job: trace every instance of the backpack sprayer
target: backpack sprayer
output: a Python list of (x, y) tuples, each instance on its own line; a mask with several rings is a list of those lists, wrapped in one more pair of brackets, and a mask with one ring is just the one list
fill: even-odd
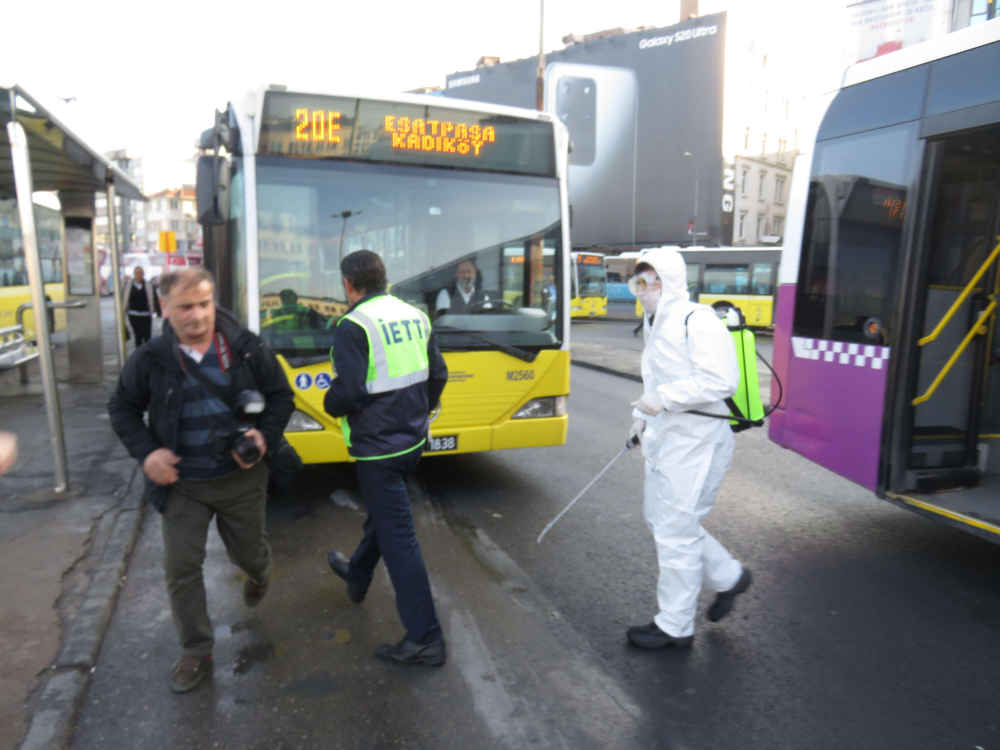
[[(732, 432), (740, 432), (753, 427), (763, 426), (765, 417), (769, 416), (781, 401), (783, 390), (780, 380), (772, 367), (756, 349), (754, 333), (746, 326), (745, 317), (740, 309), (733, 307), (728, 310), (725, 321), (734, 341), (740, 375), (740, 384), (733, 396), (724, 400), (731, 412), (728, 416), (693, 410), (686, 413), (721, 419), (729, 419)], [(629, 449), (640, 444), (636, 436), (590, 481), (576, 497), (559, 512), (553, 520), (546, 525), (536, 540), (539, 544), (550, 530), (611, 467)], [(760, 396), (758, 372), (756, 362), (757, 357), (761, 359), (773, 376), (779, 387), (779, 397), (769, 411), (765, 412)], [(685, 331), (687, 335), (688, 319), (698, 310), (694, 310), (685, 319)]]

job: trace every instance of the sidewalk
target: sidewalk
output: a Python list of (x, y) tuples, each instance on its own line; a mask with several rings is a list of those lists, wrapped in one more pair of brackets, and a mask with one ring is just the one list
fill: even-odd
[[(19, 442), (19, 459), (0, 483), (0, 750), (13, 750), (27, 734), (22, 748), (56, 748), (64, 744), (93, 666), (142, 514), (138, 468), (110, 428), (106, 408), (116, 377), (116, 361), (113, 337), (105, 335), (105, 382), (91, 385), (58, 384), (71, 484), (67, 492), (55, 495), (51, 446), (37, 363), (30, 367), (29, 385), (21, 385), (17, 370), (0, 373), (0, 429), (17, 433)], [(56, 373), (67, 371), (65, 347), (58, 347), (64, 336), (56, 334)]]

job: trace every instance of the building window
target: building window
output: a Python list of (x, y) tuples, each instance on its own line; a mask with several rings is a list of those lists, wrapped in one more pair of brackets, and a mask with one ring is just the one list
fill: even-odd
[(783, 218), (778, 218), (774, 218), (772, 223), (773, 225), (773, 234), (779, 236), (783, 236)]
[(757, 218), (756, 231), (756, 236), (758, 240), (764, 235), (764, 231), (763, 233), (765, 217), (764, 214), (758, 214)]
[(747, 216), (747, 211), (741, 211), (739, 215), (738, 226), (738, 239), (745, 239), (746, 222)]
[(764, 192), (765, 190), (765, 181), (767, 172), (762, 170), (759, 175), (759, 180), (758, 199), (763, 201), (765, 198)]
[(183, 210), (186, 214), (193, 215), (195, 212), (194, 202), (190, 201), (183, 201)]
[(177, 220), (174, 220), (170, 221), (170, 230), (173, 231), (179, 231), (180, 227), (180, 222)]
[(969, 24), (970, 26), (990, 19), (994, 17), (991, 12), (993, 3), (988, 3), (987, 0), (972, 0), (971, 14)]
[(171, 200), (170, 203), (170, 209), (173, 210), (179, 210), (180, 206), (180, 202), (175, 200)]
[(748, 186), (749, 168), (742, 168), (741, 187), (741, 195), (746, 197)]
[(776, 177), (775, 182), (775, 195), (774, 200), (778, 203), (784, 203), (784, 197), (785, 177)]

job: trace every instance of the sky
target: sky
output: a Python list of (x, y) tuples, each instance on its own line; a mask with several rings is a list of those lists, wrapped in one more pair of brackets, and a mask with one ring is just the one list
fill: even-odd
[[(146, 193), (193, 180), (192, 158), (196, 137), (213, 123), (213, 111), (251, 88), (276, 83), (318, 90), (362, 90), (376, 93), (442, 85), (448, 72), (471, 69), (482, 55), (496, 55), (505, 61), (534, 55), (538, 49), (539, 0), (428, 5), (411, 1), (300, 3), (225, 2), (206, 0), (153, 3), (114, 0), (56, 1), (12, 3), (5, 11), (4, 40), (0, 48), (0, 83), (19, 83), (99, 152), (126, 147), (132, 155), (143, 155)], [(779, 40), (789, 59), (811, 60), (797, 67), (804, 90), (817, 87), (815, 71), (831, 67), (816, 57), (834, 59), (842, 0), (701, 0), (700, 14), (730, 10), (730, 33), (740, 30), (740, 44)], [(613, 27), (666, 26), (679, 21), (679, 0), (619, 0), (613, 3), (573, 0), (545, 0), (545, 50), (561, 49), (563, 35), (588, 33)], [(68, 105), (57, 97), (76, 97)]]

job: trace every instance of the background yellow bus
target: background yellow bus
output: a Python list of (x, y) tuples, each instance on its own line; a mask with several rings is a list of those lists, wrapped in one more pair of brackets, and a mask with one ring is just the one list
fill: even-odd
[[(0, 329), (16, 325), (16, 310), (22, 304), (30, 301), (30, 296), (18, 215), (15, 199), (0, 199)], [(58, 209), (36, 203), (34, 207), (38, 244), (45, 295), (51, 301), (63, 302), (65, 298), (62, 262), (62, 216)], [(50, 310), (47, 317), (50, 331), (64, 330), (66, 310)], [(26, 339), (34, 340), (34, 311), (27, 310), (23, 317)]]
[(572, 286), (572, 298), (570, 308), (571, 318), (577, 318), (603, 316), (607, 315), (607, 280), (604, 254), (580, 251), (571, 253), (573, 271), (571, 280)]
[(400, 95), (376, 99), (272, 87), (232, 101), (203, 138), (198, 168), (199, 219), (206, 227), (205, 265), (218, 275), (220, 301), (277, 351), (294, 391), (296, 407), (285, 434), (307, 463), (349, 461), (339, 421), (325, 414), (322, 401), (335, 376), (330, 352), (337, 320), (347, 309), (339, 268), (341, 257), (359, 249), (373, 250), (386, 262), (390, 293), (426, 312), (449, 369), (449, 381), (434, 421), (429, 453), (456, 453), (564, 444), (570, 365), (568, 345), (571, 270), (566, 181), (568, 142), (565, 128), (541, 112), (417, 95)]
[[(692, 300), (718, 308), (734, 306), (741, 309), (749, 326), (756, 328), (768, 328), (774, 325), (774, 304), (781, 248), (759, 247), (687, 248), (675, 247), (684, 258), (687, 269), (688, 290)], [(616, 258), (609, 257), (606, 265), (626, 279), (633, 275), (639, 252), (628, 252)], [(643, 313), (637, 300), (635, 310), (637, 317)]]

